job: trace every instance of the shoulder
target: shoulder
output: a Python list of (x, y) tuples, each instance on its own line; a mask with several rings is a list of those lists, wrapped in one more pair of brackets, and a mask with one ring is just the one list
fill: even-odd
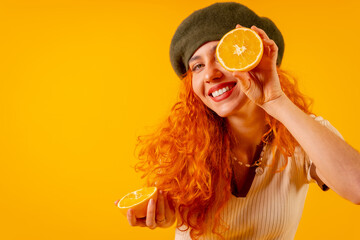
[(308, 115), (314, 119), (314, 120), (318, 122), (322, 125), (326, 127), (332, 132), (334, 133), (341, 138), (344, 139), (343, 137), (337, 129), (327, 120), (320, 116), (317, 116), (313, 114)]
[[(303, 163), (303, 168), (305, 172), (307, 180), (311, 183), (311, 182), (316, 183), (321, 189), (325, 191), (329, 189), (317, 174), (316, 167), (315, 165), (306, 153), (302, 148), (301, 146), (298, 146), (296, 151), (295, 152), (299, 161)], [(328, 129), (336, 135), (342, 139), (344, 139), (343, 137), (337, 129), (326, 119), (325, 119), (321, 116), (317, 116), (313, 114), (308, 115), (311, 117), (320, 124)]]

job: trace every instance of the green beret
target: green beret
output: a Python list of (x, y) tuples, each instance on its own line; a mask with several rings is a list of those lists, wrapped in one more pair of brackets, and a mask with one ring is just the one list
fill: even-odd
[(274, 40), (278, 47), (278, 52), (277, 65), (280, 66), (284, 52), (284, 40), (282, 34), (273, 22), (269, 19), (265, 17), (260, 17), (247, 7), (238, 3), (232, 2), (226, 2), (222, 3), (216, 3), (205, 8), (195, 11), (182, 22), (177, 29), (172, 39), (170, 47), (170, 61), (177, 75), (181, 77), (188, 69), (188, 61), (197, 49), (205, 43), (211, 41), (220, 40), (222, 36), (229, 31), (235, 28), (237, 23), (243, 26), (249, 28), (254, 25), (262, 29), (266, 32), (270, 39)]

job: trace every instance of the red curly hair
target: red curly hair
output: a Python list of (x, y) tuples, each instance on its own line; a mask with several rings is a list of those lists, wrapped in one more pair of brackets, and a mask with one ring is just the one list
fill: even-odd
[[(135, 170), (144, 172), (142, 178), (147, 177), (147, 184), (168, 192), (172, 203), (175, 208), (178, 219), (178, 226), (186, 225), (190, 230), (191, 239), (197, 239), (206, 232), (206, 222), (213, 210), (215, 220), (212, 225), (212, 232), (222, 238), (221, 232), (227, 229), (227, 225), (220, 217), (220, 213), (230, 198), (232, 173), (231, 164), (229, 155), (233, 139), (225, 118), (220, 117), (210, 109), (206, 107), (193, 91), (192, 86), (192, 75), (190, 71), (183, 78), (183, 85), (180, 91), (179, 99), (172, 108), (169, 116), (154, 133), (139, 137), (137, 146), (139, 162), (135, 165)], [(263, 141), (272, 130), (273, 134), (273, 154), (276, 146), (285, 157), (293, 155), (295, 147), (298, 143), (286, 128), (277, 120), (266, 114), (266, 120), (271, 129), (262, 137)], [(296, 79), (284, 71), (278, 68), (278, 73), (283, 91), (289, 98), (295, 104), (306, 113), (310, 113), (311, 100), (301, 94), (298, 88)]]

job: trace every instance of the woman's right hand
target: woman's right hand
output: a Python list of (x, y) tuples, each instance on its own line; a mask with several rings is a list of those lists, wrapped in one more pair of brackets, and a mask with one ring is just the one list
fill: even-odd
[(150, 199), (147, 208), (147, 214), (145, 218), (136, 218), (134, 213), (132, 209), (129, 209), (127, 213), (127, 218), (130, 225), (133, 226), (147, 227), (151, 229), (155, 229), (156, 227), (160, 227), (164, 228), (169, 227), (173, 225), (175, 221), (175, 212), (173, 206), (169, 203), (168, 196), (168, 192), (164, 193), (160, 189), (157, 201), (155, 203), (154, 199)]

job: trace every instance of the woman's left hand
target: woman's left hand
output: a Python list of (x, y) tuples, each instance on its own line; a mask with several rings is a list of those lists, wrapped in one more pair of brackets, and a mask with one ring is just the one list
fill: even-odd
[[(263, 30), (253, 26), (250, 28), (255, 31), (261, 38), (263, 42), (264, 50), (262, 58), (259, 64), (255, 68), (250, 71), (245, 72), (241, 72), (237, 71), (232, 74), (240, 80), (240, 85), (241, 89), (248, 97), (251, 100), (261, 107), (265, 104), (280, 97), (284, 94), (281, 88), (276, 66), (276, 62), (278, 54), (278, 48), (275, 42), (269, 38)], [(238, 25), (235, 27), (238, 28), (242, 26)]]

